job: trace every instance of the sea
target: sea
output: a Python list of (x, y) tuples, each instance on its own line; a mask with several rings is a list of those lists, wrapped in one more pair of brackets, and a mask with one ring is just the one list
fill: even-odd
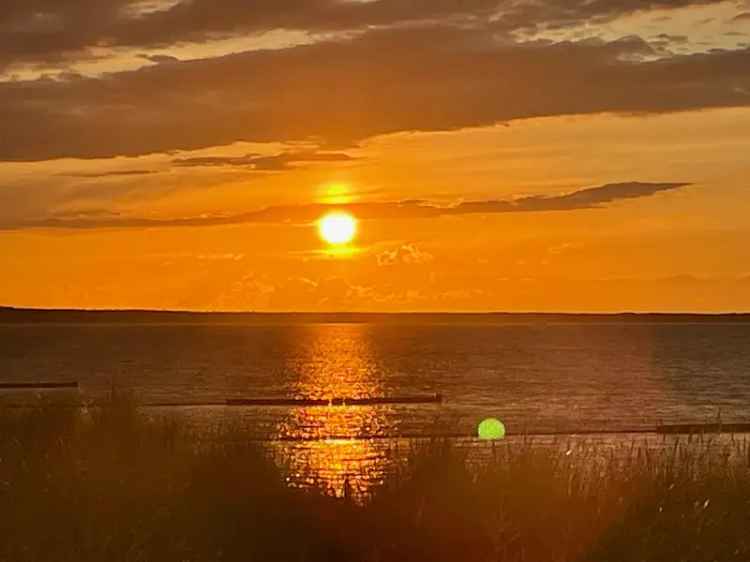
[[(53, 316), (0, 315), (0, 382), (79, 382), (76, 390), (0, 390), (0, 408), (44, 404), (93, 406), (113, 392), (126, 393), (150, 416), (179, 416), (197, 430), (240, 425), (248, 438), (271, 444), (283, 453), (293, 483), (325, 483), (336, 489), (348, 478), (377, 482), (406, 442), (438, 436), (473, 442), (479, 422), (490, 417), (503, 421), (509, 437), (584, 434), (593, 439), (598, 434), (634, 439), (661, 424), (750, 422), (750, 321), (744, 316), (429, 315), (213, 316), (84, 315), (59, 313)], [(305, 399), (429, 397), (440, 395), (441, 403), (414, 404), (232, 407), (221, 404), (228, 399)]]

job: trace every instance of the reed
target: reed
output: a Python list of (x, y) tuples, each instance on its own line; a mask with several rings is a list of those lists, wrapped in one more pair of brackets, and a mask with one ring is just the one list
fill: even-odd
[(241, 561), (252, 560), (327, 561), (582, 561), (745, 561), (750, 559), (750, 446), (742, 439), (718, 443), (706, 437), (680, 441), (657, 452), (637, 442), (617, 454), (596, 445), (575, 447), (574, 454), (563, 441), (552, 447), (540, 447), (532, 441), (494, 448), (481, 463), (470, 460), (465, 451), (441, 439), (416, 445), (366, 498), (335, 498), (322, 489), (292, 489), (285, 484), (285, 471), (266, 448), (243, 441), (241, 428), (225, 429), (208, 440), (186, 430), (180, 421), (148, 421), (124, 398), (91, 412), (45, 409), (0, 414), (0, 560), (9, 562), (42, 561)]

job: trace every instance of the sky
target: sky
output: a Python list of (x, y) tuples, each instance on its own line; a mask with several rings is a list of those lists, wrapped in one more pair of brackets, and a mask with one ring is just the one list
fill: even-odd
[[(555, 312), (680, 311), (713, 312), (750, 311), (750, 0), (3, 0), (0, 19), (0, 305), (65, 308), (130, 308), (246, 311), (546, 311)], [(333, 211), (346, 211), (358, 220), (357, 236), (349, 245), (334, 247), (319, 237), (318, 219)]]

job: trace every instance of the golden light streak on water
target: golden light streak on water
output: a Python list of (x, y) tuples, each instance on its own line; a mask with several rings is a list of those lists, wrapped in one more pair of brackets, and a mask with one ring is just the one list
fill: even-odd
[[(382, 475), (387, 461), (376, 443), (366, 440), (345, 439), (353, 436), (381, 434), (389, 410), (387, 406), (332, 406), (293, 409), (278, 427), (279, 436), (307, 439), (313, 438), (322, 440), (296, 448), (286, 461), (292, 480), (310, 485), (321, 483), (338, 495), (344, 495), (347, 487), (355, 494), (366, 493)], [(300, 374), (294, 396), (302, 398), (362, 398), (380, 396), (384, 394), (371, 347), (367, 325), (351, 324), (336, 326), (311, 326), (300, 333), (300, 337), (305, 339), (304, 346), (310, 353), (298, 364), (290, 366)]]

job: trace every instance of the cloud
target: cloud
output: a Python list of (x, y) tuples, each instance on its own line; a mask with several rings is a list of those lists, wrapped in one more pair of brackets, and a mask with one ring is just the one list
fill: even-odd
[(519, 44), (499, 39), (491, 29), (428, 26), (416, 28), (378, 30), (360, 36), (285, 49), (239, 53), (216, 58), (160, 64), (99, 77), (76, 77), (0, 83), (0, 117), (5, 133), (0, 139), (0, 161), (35, 161), (66, 157), (89, 158), (136, 155), (227, 145), (237, 141), (274, 142), (317, 140), (324, 144), (343, 146), (377, 135), (406, 131), (443, 131), (533, 117), (610, 112), (633, 113), (660, 113), (716, 107), (750, 106), (750, 49), (670, 57), (650, 62), (632, 60), (651, 48), (637, 37), (611, 42), (596, 40), (555, 43), (535, 42)]
[(731, 20), (734, 22), (739, 22), (750, 21), (750, 12), (745, 12), (736, 16)]
[(55, 212), (53, 216), (55, 219), (68, 220), (92, 220), (111, 219), (119, 217), (120, 213), (112, 211), (108, 209), (96, 208), (85, 208), (81, 209), (74, 209), (62, 210)]
[(434, 256), (431, 254), (422, 250), (413, 244), (405, 244), (391, 250), (387, 250), (377, 255), (377, 262), (379, 266), (386, 267), (400, 264), (411, 265), (420, 265), (434, 261)]
[(84, 178), (94, 178), (117, 177), (139, 176), (144, 175), (149, 175), (158, 173), (158, 170), (122, 170), (120, 171), (87, 172), (77, 172), (61, 174), (67, 177)]
[(0, 11), (0, 70), (3, 66), (16, 62), (39, 61), (59, 61), (66, 60), (86, 47), (96, 45), (101, 39), (103, 30), (121, 17), (123, 10), (132, 0), (68, 0), (61, 2), (54, 0), (36, 0), (27, 2), (22, 0), (5, 0)]
[(688, 183), (657, 183), (628, 182), (624, 183), (618, 183), (580, 190), (569, 194), (553, 197), (528, 197), (513, 202), (516, 207), (528, 211), (551, 210), (563, 210), (591, 208), (619, 200), (637, 198), (653, 195), (659, 192), (673, 190), (688, 186)]
[(168, 55), (157, 55), (142, 54), (140, 57), (151, 62), (158, 64), (167, 64), (171, 63), (180, 62), (180, 59), (176, 57)]
[[(204, 227), (251, 223), (304, 224), (312, 223), (328, 211), (346, 209), (361, 220), (384, 219), (414, 219), (479, 214), (566, 211), (600, 208), (615, 201), (646, 197), (662, 192), (684, 188), (690, 183), (656, 183), (626, 182), (606, 185), (553, 196), (534, 196), (508, 200), (470, 201), (451, 206), (439, 206), (426, 201), (415, 200), (394, 202), (370, 202), (341, 205), (329, 204), (303, 204), (271, 207), (251, 212), (225, 216), (209, 216), (169, 219), (128, 218), (80, 219), (62, 219), (55, 217), (33, 221), (0, 224), (0, 229), (45, 228), (89, 229), (96, 228), (153, 228), (176, 227)], [(393, 259), (426, 258), (427, 254), (402, 248), (393, 255)]]
[(204, 43), (219, 38), (243, 36), (277, 30), (295, 30), (314, 34), (345, 30), (363, 30), (380, 27), (439, 21), (466, 24), (493, 18), (497, 29), (507, 32), (532, 27), (554, 29), (586, 22), (601, 23), (623, 15), (645, 10), (679, 8), (694, 5), (710, 4), (712, 0), (597, 0), (523, 0), (519, 1), (481, 0), (377, 0), (367, 2), (356, 0), (253, 0), (251, 7), (246, 0), (182, 0), (165, 9), (144, 10), (139, 0), (37, 0), (30, 2), (9, 0), (4, 3), (0, 21), (0, 67), (14, 63), (56, 62), (93, 55), (93, 48), (116, 47), (150, 48), (165, 47), (187, 42)]
[(181, 167), (248, 167), (257, 171), (285, 171), (291, 169), (297, 164), (304, 164), (316, 162), (344, 162), (358, 159), (345, 153), (333, 152), (302, 151), (304, 152), (286, 152), (273, 155), (249, 154), (237, 157), (228, 156), (197, 157), (182, 159), (176, 159), (172, 161), (173, 165)]
[(658, 46), (682, 45), (687, 43), (690, 39), (685, 35), (678, 35), (663, 33), (661, 33), (655, 37), (654, 37), (652, 42)]

